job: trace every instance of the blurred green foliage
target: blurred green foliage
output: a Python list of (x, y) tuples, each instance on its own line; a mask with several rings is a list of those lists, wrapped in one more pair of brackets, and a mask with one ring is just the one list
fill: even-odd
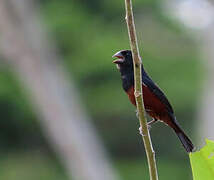
[[(130, 104), (121, 87), (121, 82), (119, 74), (116, 68), (112, 63), (112, 56), (117, 50), (129, 48), (129, 42), (126, 28), (124, 6), (123, 1), (81, 1), (46, 1), (42, 7), (42, 11), (45, 18), (45, 23), (48, 27), (60, 50), (64, 57), (65, 64), (67, 69), (75, 79), (84, 102), (108, 148), (111, 152), (122, 155), (120, 149), (124, 149), (126, 145), (120, 142), (122, 138), (131, 148), (127, 148), (122, 154), (126, 155), (132, 152), (136, 155), (139, 150), (136, 136), (138, 132), (136, 126), (138, 126), (135, 116), (134, 107)], [(143, 53), (143, 62), (147, 70), (151, 76), (160, 86), (166, 93), (175, 109), (177, 118), (183, 126), (191, 128), (191, 119), (193, 119), (197, 100), (197, 95), (200, 90), (201, 75), (202, 71), (201, 65), (197, 56), (197, 48), (192, 39), (179, 26), (172, 22), (162, 15), (157, 1), (135, 1), (134, 4), (135, 9), (137, 30), (139, 35), (139, 40), (140, 48)], [(156, 134), (162, 133), (164, 137), (170, 134), (169, 130), (164, 131), (158, 127)], [(173, 145), (175, 136), (169, 136), (169, 143)], [(159, 139), (158, 144), (165, 143), (165, 138)], [(158, 136), (154, 134), (155, 142)], [(160, 147), (165, 150), (165, 146)], [(114, 138), (119, 135), (120, 138)]]
[[(183, 179), (184, 180), (191, 179), (191, 173), (190, 166), (186, 168), (187, 161), (180, 162), (174, 163), (174, 161), (172, 161), (166, 158), (167, 159), (161, 159), (161, 161), (157, 163), (158, 169), (158, 171), (159, 179), (164, 180), (170, 180), (173, 176), (173, 180), (179, 180)], [(134, 160), (126, 159), (128, 160), (121, 160), (117, 162), (117, 166), (121, 175), (123, 180), (127, 180), (134, 179), (134, 180), (141, 179), (149, 179), (149, 174), (148, 167), (146, 163), (146, 159), (142, 159)]]
[[(116, 68), (112, 63), (112, 54), (121, 49), (125, 49), (129, 48), (126, 26), (124, 18), (125, 14), (123, 1), (88, 1), (84, 0), (76, 1), (60, 0), (62, 1), (51, 0), (41, 1), (41, 10), (44, 23), (50, 32), (50, 36), (55, 40), (60, 53), (63, 57), (66, 68), (74, 78), (86, 107), (93, 118), (97, 127), (104, 139), (110, 150), (115, 151), (120, 148), (118, 144), (120, 140), (113, 137), (119, 133), (122, 137), (126, 137), (128, 142), (132, 147), (136, 147), (137, 122), (135, 117), (134, 108), (130, 104), (121, 87), (121, 83), (119, 74)], [(157, 1), (146, 1), (134, 1), (137, 29), (139, 36), (140, 49), (143, 53), (143, 62), (146, 69), (152, 77), (166, 93), (175, 109), (178, 119), (181, 119), (181, 124), (188, 124), (190, 128), (189, 118), (192, 119), (197, 99), (197, 94), (200, 90), (201, 72), (201, 65), (198, 59), (194, 43), (181, 28), (162, 16)], [(32, 130), (34, 128), (39, 131), (36, 124), (36, 118), (26, 97), (26, 91), (16, 80), (15, 76), (8, 70), (1, 69), (0, 103), (2, 114), (6, 120), (1, 122), (4, 126), (11, 127), (11, 123), (15, 125), (13, 132), (19, 131), (24, 134), (32, 134), (29, 137), (35, 136)], [(14, 146), (18, 145), (21, 141), (25, 142), (25, 136), (21, 137), (17, 136), (21, 139), (13, 142)], [(6, 132), (1, 138), (1, 142), (7, 142), (9, 137)], [(10, 132), (12, 128), (6, 128), (8, 132)], [(41, 137), (40, 133), (37, 134), (39, 140)], [(162, 132), (161, 127), (156, 130)], [(11, 114), (11, 110), (16, 111)], [(122, 123), (124, 127), (119, 127)]]
[(0, 67), (0, 110), (1, 118), (0, 125), (1, 129), (0, 134), (0, 152), (4, 152), (10, 150), (14, 150), (14, 148), (19, 149), (34, 148), (38, 146), (46, 146), (46, 141), (42, 135), (40, 127), (38, 123), (37, 124), (37, 119), (31, 108), (31, 104), (27, 98), (27, 94), (26, 89), (23, 88), (21, 83), (16, 79), (16, 75), (12, 72), (8, 69), (10, 68)]
[[(116, 68), (112, 63), (112, 55), (119, 50), (129, 48), (129, 43), (125, 21), (124, 1), (105, 0), (101, 1), (97, 0), (81, 0), (77, 1), (63, 0), (59, 1), (55, 0), (44, 0), (40, 2), (41, 7), (40, 11), (43, 22), (48, 29), (49, 35), (56, 43), (66, 69), (75, 81), (81, 96), (84, 104), (92, 118), (103, 141), (110, 153), (117, 157), (137, 157), (142, 156), (143, 149), (141, 139), (138, 134), (138, 122), (135, 116), (135, 109), (128, 101), (128, 99), (122, 89), (120, 77)], [(197, 102), (197, 98), (203, 78), (202, 64), (200, 63), (195, 43), (183, 29), (162, 14), (160, 8), (162, 1), (150, 0), (134, 0), (134, 7), (139, 43), (142, 54), (144, 66), (155, 82), (157, 82), (167, 95), (175, 110), (177, 118), (188, 134), (193, 133), (192, 124)], [(27, 95), (27, 91), (17, 79), (15, 75), (7, 68), (0, 66), (0, 109), (2, 120), (0, 123), (1, 128), (0, 137), (0, 143), (1, 151), (12, 151), (16, 148), (23, 149), (30, 149), (41, 148), (48, 149), (48, 146), (41, 132), (37, 119)], [(181, 163), (181, 167), (177, 161), (184, 159), (184, 152), (178, 139), (170, 129), (161, 124), (155, 124), (151, 131), (154, 146), (157, 151), (157, 156), (164, 155), (174, 159), (176, 164), (167, 163), (159, 168), (172, 168), (180, 179), (185, 179), (190, 174), (180, 173), (186, 170), (188, 165)], [(127, 169), (137, 167), (140, 163), (134, 162), (126, 166), (126, 162), (118, 165), (124, 173), (129, 172)], [(137, 168), (135, 175), (137, 180), (137, 174), (142, 170)], [(130, 176), (124, 174), (124, 178)], [(168, 179), (165, 175), (163, 179)]]
[[(23, 153), (19, 152), (19, 156), (17, 153), (10, 153), (0, 159), (0, 163), (1, 169), (0, 179), (11, 180), (15, 180), (13, 179), (20, 180), (50, 180), (48, 179), (55, 180), (65, 180), (69, 179), (66, 173), (60, 165), (60, 163), (55, 161), (51, 158), (45, 156), (39, 152)], [(131, 159), (119, 159), (115, 162), (114, 166), (118, 171), (119, 174), (123, 180), (127, 180), (134, 179), (132, 180), (143, 179), (149, 179), (148, 168), (146, 163), (146, 159), (137, 159), (139, 160)], [(159, 177), (160, 179), (169, 180), (174, 179), (172, 180), (191, 179), (191, 171), (190, 167), (186, 168), (185, 167), (188, 162), (184, 161), (180, 161), (176, 163), (173, 161), (168, 159), (162, 160), (158, 163)]]
[(56, 163), (56, 160), (53, 159), (46, 156), (42, 153), (38, 151), (38, 152), (24, 152), (5, 153), (3, 157), (2, 155), (0, 161), (1, 170), (0, 179), (9, 180), (46, 180), (50, 179), (53, 180), (57, 180), (61, 179), (63, 180), (67, 180), (68, 178), (59, 163)]

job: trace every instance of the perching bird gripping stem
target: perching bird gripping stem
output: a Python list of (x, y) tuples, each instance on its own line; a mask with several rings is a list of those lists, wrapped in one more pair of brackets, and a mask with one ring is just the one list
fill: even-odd
[(146, 152), (149, 168), (150, 176), (150, 180), (158, 180), (157, 165), (156, 167), (155, 153), (153, 149), (151, 140), (147, 125), (147, 121), (145, 115), (144, 105), (143, 101), (141, 81), (141, 61), (138, 48), (137, 39), (133, 15), (132, 6), (132, 1), (130, 0), (125, 0), (126, 14), (126, 19), (128, 30), (130, 42), (131, 49), (133, 58), (134, 70), (135, 91), (135, 96), (136, 102), (139, 118), (140, 125), (144, 135), (142, 137), (144, 144)]

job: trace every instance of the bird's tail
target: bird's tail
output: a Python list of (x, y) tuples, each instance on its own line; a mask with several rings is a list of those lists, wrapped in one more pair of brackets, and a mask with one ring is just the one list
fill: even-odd
[(183, 146), (187, 152), (188, 153), (193, 152), (194, 148), (194, 146), (190, 139), (188, 137), (184, 132), (179, 125), (176, 120), (173, 121), (173, 125), (172, 127), (177, 135)]
[(191, 141), (188, 137), (184, 132), (176, 132), (177, 135), (185, 149), (188, 153), (193, 152), (194, 148), (194, 146)]

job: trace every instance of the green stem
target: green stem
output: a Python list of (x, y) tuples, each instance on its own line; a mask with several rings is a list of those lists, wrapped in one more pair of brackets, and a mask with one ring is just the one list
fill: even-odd
[(158, 175), (157, 170), (155, 157), (155, 153), (153, 149), (151, 140), (147, 125), (147, 119), (146, 119), (144, 106), (142, 93), (142, 87), (141, 64), (142, 64), (141, 59), (139, 53), (137, 39), (135, 28), (133, 13), (132, 8), (132, 1), (130, 0), (125, 0), (126, 12), (126, 19), (128, 30), (131, 48), (133, 57), (134, 69), (135, 89), (135, 94), (136, 102), (139, 118), (140, 125), (142, 129), (143, 135), (142, 137), (144, 144), (146, 152), (148, 163), (150, 175), (150, 180), (158, 180)]

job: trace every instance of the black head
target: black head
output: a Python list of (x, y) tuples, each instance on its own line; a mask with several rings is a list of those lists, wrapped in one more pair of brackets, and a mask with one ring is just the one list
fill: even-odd
[(118, 52), (111, 57), (115, 57), (119, 59), (114, 60), (113, 63), (117, 64), (117, 66), (121, 73), (123, 73), (132, 72), (133, 70), (133, 62), (131, 50), (122, 50)]

